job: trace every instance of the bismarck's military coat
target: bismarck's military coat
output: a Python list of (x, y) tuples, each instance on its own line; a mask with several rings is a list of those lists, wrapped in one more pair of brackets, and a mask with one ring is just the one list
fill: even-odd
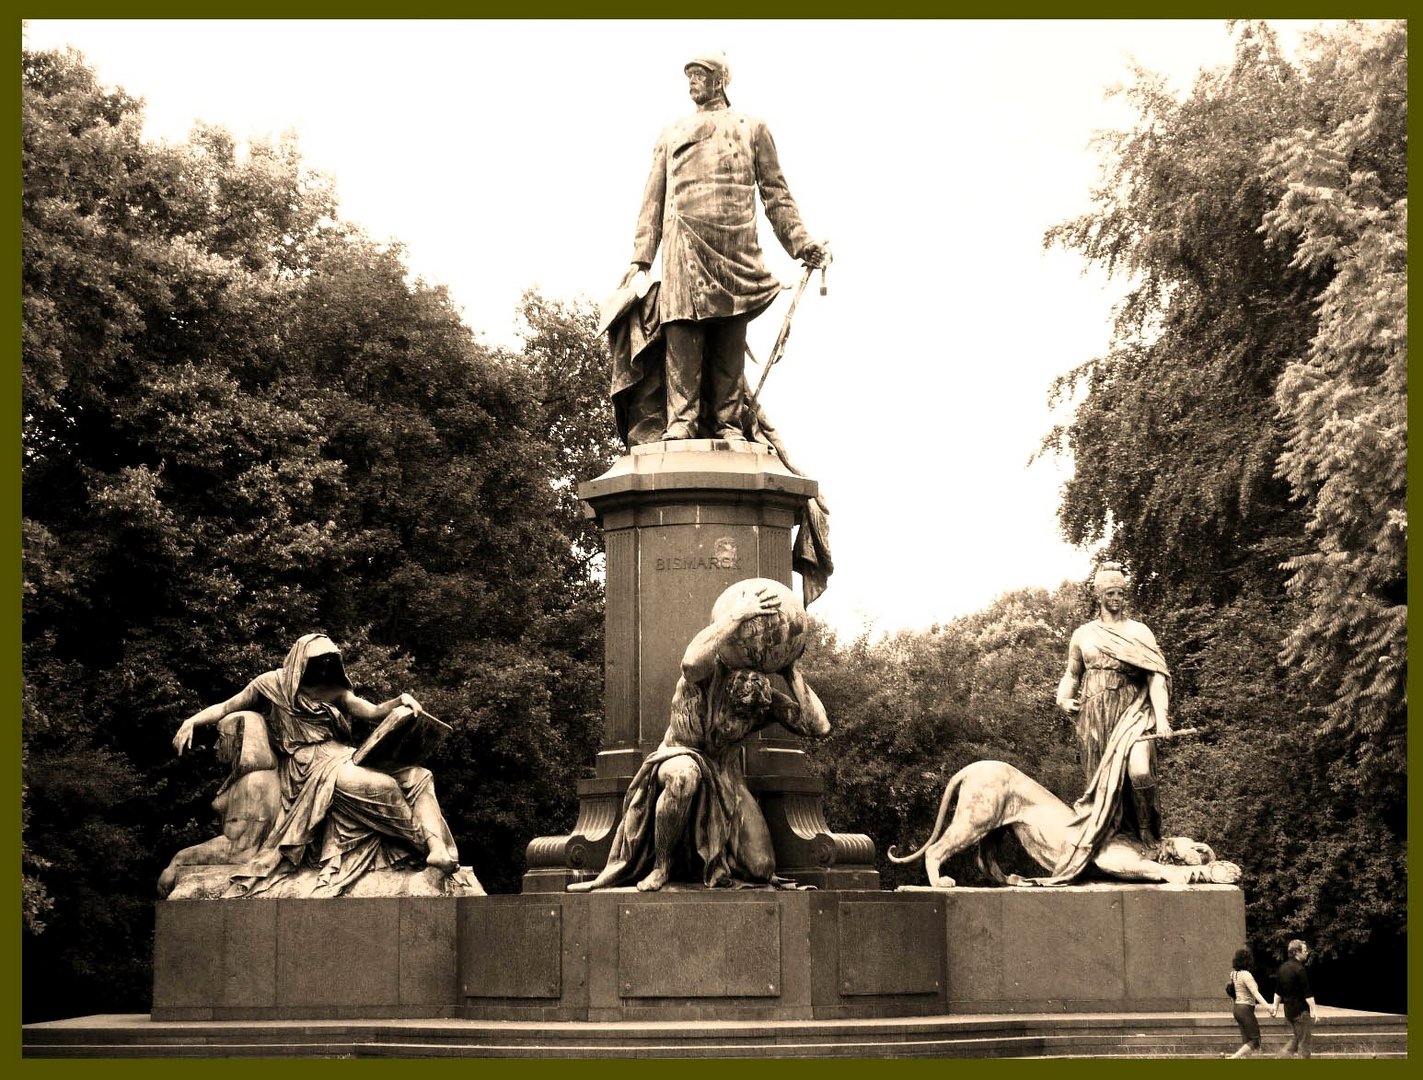
[(669, 126), (659, 135), (639, 217), (632, 261), (650, 264), (662, 244), (661, 318), (663, 322), (758, 314), (773, 300), (781, 285), (765, 268), (757, 235), (756, 193), (759, 188), (765, 212), (780, 243), (794, 259), (812, 242), (787, 186), (769, 130), (761, 119), (732, 111), (719, 102)]

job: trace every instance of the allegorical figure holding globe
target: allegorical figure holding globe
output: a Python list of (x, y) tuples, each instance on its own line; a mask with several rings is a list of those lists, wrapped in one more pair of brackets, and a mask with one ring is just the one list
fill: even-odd
[[(668, 726), (660, 747), (648, 755), (629, 786), (606, 866), (594, 880), (569, 886), (570, 892), (636, 884), (641, 891), (658, 890), (670, 880), (699, 880), (708, 886), (772, 882), (775, 870), (774, 850), (766, 822), (745, 781), (741, 743), (751, 734), (775, 722), (805, 737), (824, 737), (831, 729), (823, 707), (796, 667), (807, 639), (807, 619), (801, 604), (783, 583), (758, 577), (737, 583), (723, 592), (714, 605), (711, 624), (697, 634), (684, 653)], [(790, 694), (775, 689), (771, 676), (783, 676)]]

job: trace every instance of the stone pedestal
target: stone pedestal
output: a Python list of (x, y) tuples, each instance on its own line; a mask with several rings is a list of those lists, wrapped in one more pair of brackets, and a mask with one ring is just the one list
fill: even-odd
[(461, 907), (460, 941), (461, 1005), (456, 1014), (469, 1019), (570, 1021), (789, 1020), (932, 1015), (945, 1011), (943, 898), (859, 891), (674, 889), (653, 893), (624, 889), (577, 894), (488, 897), (486, 903)]
[(1245, 932), (1243, 894), (1236, 886), (1098, 885), (1071, 887), (877, 891), (672, 888), (655, 894), (633, 890), (435, 898), (165, 901), (157, 904), (153, 1020), (281, 1020), (437, 1018), (520, 1021), (838, 1020), (964, 1014), (1225, 1012), (1221, 984)]
[(449, 1015), (458, 998), (458, 897), (355, 898), (344, 896), (330, 899), (219, 899), (162, 901), (156, 904), (152, 1016), (157, 1020), (410, 1018)]
[[(605, 685), (605, 729), (593, 777), (579, 783), (580, 817), (568, 835), (535, 838), (528, 847), (524, 892), (562, 891), (569, 883), (593, 877), (604, 866), (628, 783), (647, 753), (658, 745), (666, 729), (683, 651), (708, 621), (713, 602), (731, 583), (760, 576), (791, 584), (793, 533), (801, 507), (817, 492), (815, 481), (790, 473), (764, 445), (713, 440), (688, 440), (635, 447), (603, 475), (580, 486), (579, 495), (604, 529), (607, 560)], [(873, 843), (866, 835), (833, 833), (823, 816), (823, 784), (809, 772), (799, 741), (777, 725), (756, 735), (747, 743), (747, 784), (760, 801), (775, 843), (778, 873), (821, 888), (878, 888)]]
[(1223, 986), (1235, 950), (1241, 947), (1246, 933), (1243, 894), (1237, 886), (1098, 883), (1063, 887), (918, 889), (900, 891), (941, 896), (950, 935), (946, 958), (947, 1012), (955, 1013), (1125, 1012), (1226, 1009)]

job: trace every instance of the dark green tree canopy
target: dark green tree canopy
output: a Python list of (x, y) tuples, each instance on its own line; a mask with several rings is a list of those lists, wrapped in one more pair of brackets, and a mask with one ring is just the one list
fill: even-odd
[(408, 689), (457, 730), (434, 769), (461, 852), (491, 890), (514, 888), (528, 839), (572, 822), (576, 778), (595, 755), (601, 721), (601, 599), (597, 539), (571, 511), (571, 486), (611, 462), (601, 347), (591, 336), (590, 311), (527, 297), (528, 345), (515, 355), (479, 345), (442, 290), (411, 279), (400, 248), (376, 244), (339, 218), (331, 182), (307, 169), (292, 139), (240, 148), (225, 131), (204, 127), (179, 146), (142, 141), (140, 102), (101, 87), (77, 53), (24, 54), (24, 725), (27, 969), (54, 975), (26, 986), (29, 1010), (138, 1008), (146, 998), (150, 907), (156, 874), (176, 849), (212, 834), (209, 802), (221, 776), (204, 754), (174, 758), (169, 741), (179, 720), (275, 666), (299, 634), (322, 629), (342, 644), (359, 691), (380, 698)]
[(1310, 39), (1294, 64), (1283, 57), (1268, 26), (1237, 23), (1234, 64), (1202, 75), (1182, 101), (1143, 71), (1127, 92), (1138, 116), (1132, 129), (1103, 138), (1104, 175), (1091, 212), (1048, 231), (1047, 243), (1062, 243), (1133, 283), (1117, 317), (1111, 350), (1060, 379), (1053, 393), (1082, 395), (1072, 419), (1050, 434), (1046, 446), (1072, 455), (1075, 470), (1059, 511), (1064, 533), (1076, 543), (1096, 544), (1134, 570), (1142, 604), (1179, 643), (1178, 661), (1223, 735), (1196, 755), (1195, 813), (1204, 824), (1215, 813), (1242, 845), (1270, 863), (1260, 886), (1290, 900), (1275, 906), (1252, 895), (1252, 917), (1270, 917), (1274, 933), (1311, 936), (1327, 955), (1386, 955), (1403, 931), (1406, 906), (1407, 39), (1405, 23), (1344, 24)]

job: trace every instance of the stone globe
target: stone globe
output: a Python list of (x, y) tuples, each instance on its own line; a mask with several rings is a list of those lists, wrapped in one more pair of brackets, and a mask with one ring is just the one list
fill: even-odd
[(717, 598), (712, 610), (712, 622), (725, 618), (743, 599), (763, 588), (771, 589), (781, 600), (778, 612), (753, 617), (742, 622), (730, 638), (719, 650), (719, 657), (728, 667), (753, 669), (768, 674), (779, 673), (803, 653), (808, 637), (808, 619), (802, 604), (789, 587), (773, 579), (751, 578), (732, 584)]

